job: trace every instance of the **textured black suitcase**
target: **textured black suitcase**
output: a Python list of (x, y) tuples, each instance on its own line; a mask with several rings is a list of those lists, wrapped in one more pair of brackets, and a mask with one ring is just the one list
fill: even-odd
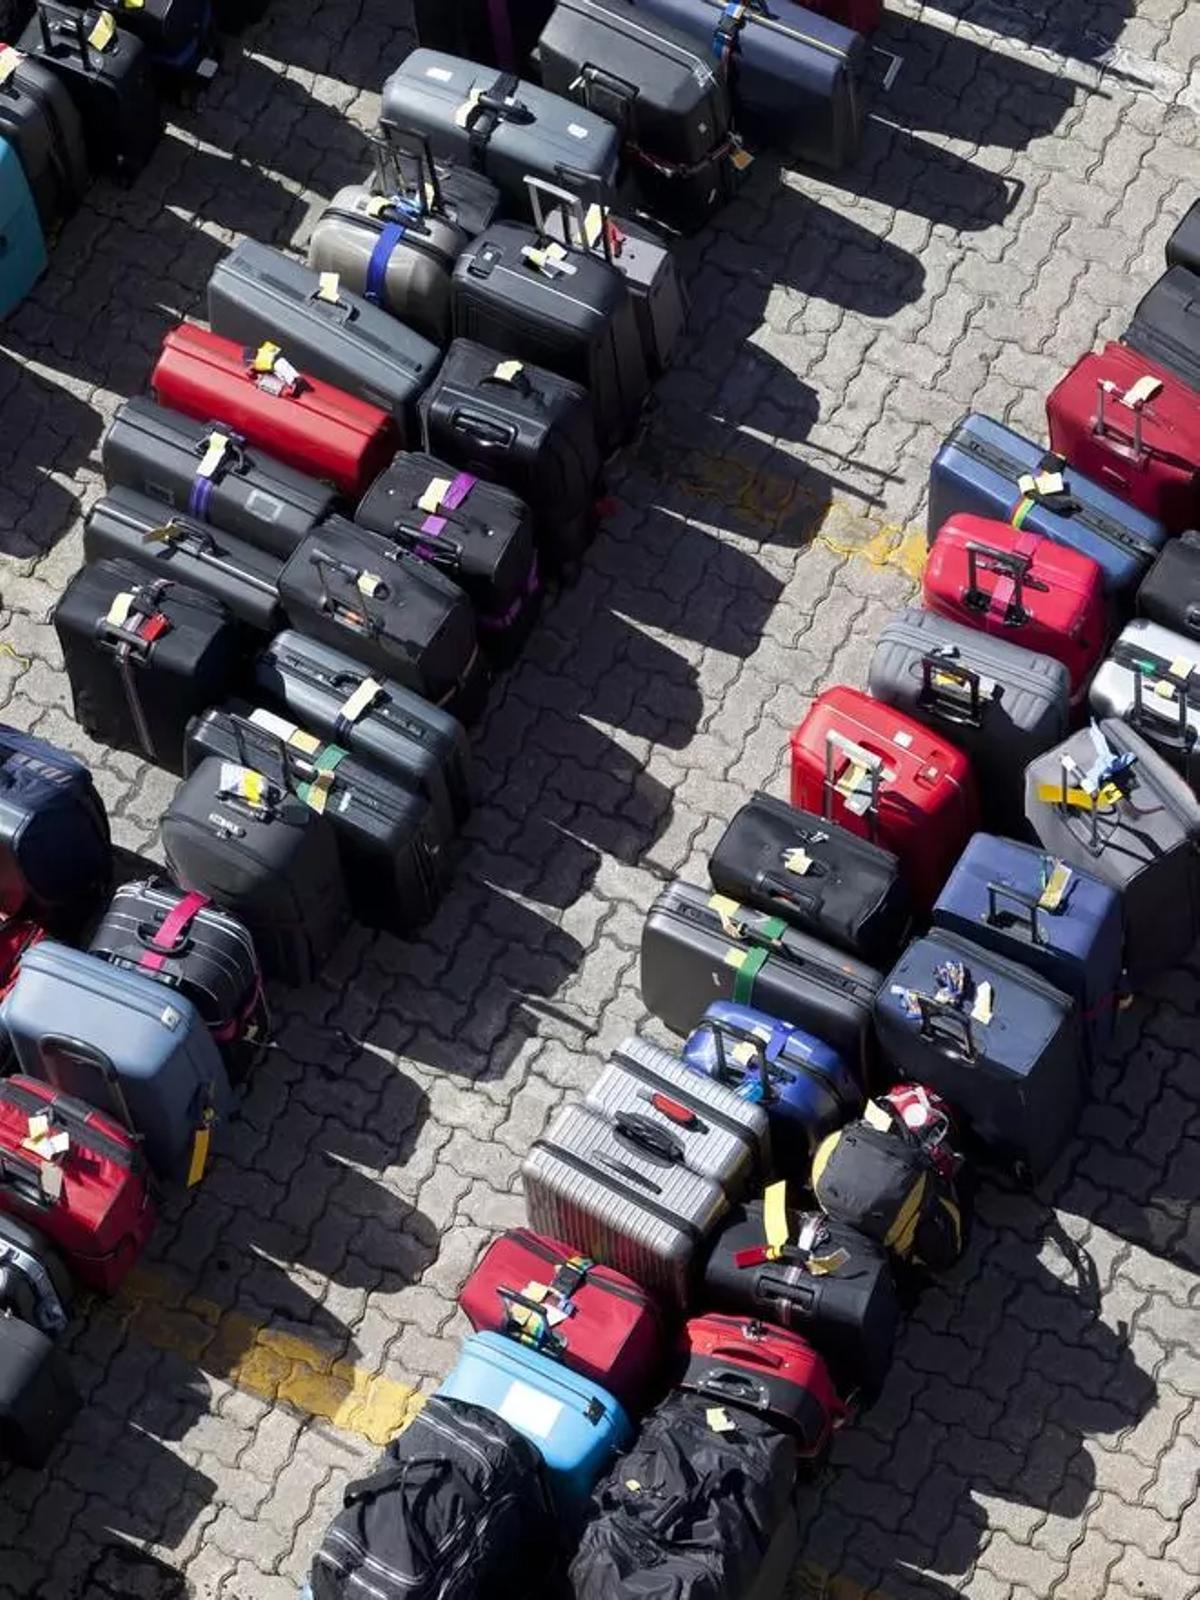
[(497, 217), (501, 206), (500, 190), (483, 173), (433, 155), (427, 138), (420, 133), (394, 125), (380, 128), (374, 138), (375, 164), (365, 183), (383, 196), (395, 195), (412, 199), (437, 216), (443, 217), (473, 238), (487, 229)]
[(190, 716), (228, 695), (244, 671), (247, 641), (244, 630), (218, 600), (184, 585), (150, 578), (142, 568), (129, 562), (103, 561), (84, 566), (71, 581), (55, 607), (54, 622), (71, 688), (75, 720), (90, 738), (115, 748), (133, 750), (175, 772), (182, 770), (184, 730)]
[(1176, 375), (1192, 390), (1200, 389), (1200, 274), (1181, 265), (1170, 267), (1142, 298), (1122, 338), (1122, 342)]
[(82, 1404), (65, 1357), (44, 1333), (13, 1316), (0, 1315), (0, 1459), (33, 1469), (43, 1467)]
[(1200, 639), (1200, 532), (1188, 530), (1166, 543), (1138, 590), (1136, 605), (1138, 615), (1179, 633)]
[(38, 1230), (14, 1216), (0, 1211), (0, 1318), (6, 1315), (14, 1316), (53, 1339), (65, 1332), (73, 1310), (74, 1290), (70, 1273), (63, 1260)]
[(1196, 200), (1191, 206), (1168, 239), (1165, 251), (1165, 260), (1167, 268), (1182, 266), (1193, 272), (1200, 272), (1200, 200)]
[(0, 47), (0, 136), (16, 148), (31, 189), (44, 230), (49, 232), (73, 211), (89, 185), (89, 175), (86, 144), (80, 114), (64, 83), (43, 63), (7, 45)]

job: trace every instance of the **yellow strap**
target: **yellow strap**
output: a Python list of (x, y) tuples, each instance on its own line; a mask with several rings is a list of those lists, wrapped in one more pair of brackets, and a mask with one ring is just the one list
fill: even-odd
[(813, 1156), (810, 1177), (810, 1187), (816, 1191), (841, 1137), (840, 1131), (835, 1131), (824, 1138), (818, 1146)]
[(337, 272), (320, 272), (317, 293), (317, 298), (332, 304), (337, 304), (339, 298), (340, 278)]
[(194, 1187), (201, 1181), (207, 1166), (211, 1140), (211, 1127), (207, 1124), (197, 1129), (194, 1135), (187, 1179), (187, 1188)]
[(368, 677), (361, 682), (340, 708), (339, 715), (350, 723), (356, 722), (374, 702), (381, 691), (381, 685), (372, 678)]
[(451, 486), (451, 480), (442, 478), (434, 478), (429, 484), (417, 501), (418, 508), (430, 514), (437, 512)]
[[(1106, 810), (1116, 806), (1122, 798), (1121, 792), (1115, 785), (1107, 784), (1094, 796), (1090, 796), (1083, 789), (1076, 787), (1067, 787), (1065, 801), (1068, 806), (1088, 810), (1096, 809)], [(1058, 783), (1038, 783), (1035, 795), (1039, 802), (1054, 805), (1061, 805), (1064, 799), (1062, 785)]]
[(772, 1184), (765, 1190), (763, 1200), (763, 1219), (768, 1255), (775, 1257), (788, 1245), (790, 1232), (786, 1208), (787, 1189), (786, 1180), (781, 1180)]
[(132, 592), (121, 592), (114, 597), (106, 617), (107, 623), (112, 627), (123, 628), (127, 623), (133, 603), (134, 597)]
[(925, 1201), (926, 1189), (926, 1175), (922, 1173), (901, 1207), (891, 1227), (884, 1236), (884, 1245), (903, 1259), (911, 1254), (915, 1235)]
[(104, 51), (112, 41), (116, 32), (116, 25), (110, 12), (101, 12), (88, 36), (88, 42), (90, 46), (98, 51)]

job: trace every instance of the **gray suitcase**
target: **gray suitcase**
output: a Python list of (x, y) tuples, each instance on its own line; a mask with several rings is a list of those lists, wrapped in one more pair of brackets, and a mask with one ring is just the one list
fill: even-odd
[(1030, 761), (1065, 737), (1070, 725), (1070, 678), (1068, 668), (1057, 660), (966, 627), (925, 610), (910, 608), (891, 620), (882, 631), (869, 669), (869, 694), (937, 730), (967, 755), (976, 773), (985, 815), (1004, 829), (1022, 818), (1022, 774)]
[(1120, 718), (1129, 724), (1196, 789), (1200, 782), (1200, 759), (1196, 748), (1200, 735), (1200, 643), (1151, 621), (1137, 618), (1124, 628), (1095, 674), (1089, 690), (1089, 703), (1095, 716)]
[(1187, 958), (1200, 936), (1200, 802), (1179, 775), (1135, 732), (1120, 720), (1107, 719), (1072, 735), (1065, 743), (1035, 760), (1026, 771), (1026, 816), (1036, 835), (1050, 853), (1103, 879), (1122, 894), (1125, 928), (1125, 962), (1130, 979), (1136, 983)]

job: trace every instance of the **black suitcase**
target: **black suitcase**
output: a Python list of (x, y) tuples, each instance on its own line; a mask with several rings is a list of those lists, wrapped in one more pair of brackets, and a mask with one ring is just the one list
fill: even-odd
[(82, 1404), (65, 1357), (44, 1333), (13, 1316), (0, 1315), (0, 1459), (33, 1469), (43, 1467)]
[(349, 923), (350, 914), (332, 820), (309, 808), (287, 785), (286, 765), (277, 747), (261, 751), (257, 746), (253, 758), (271, 769), (266, 772), (213, 758), (203, 761), (178, 788), (161, 823), (162, 846), (172, 875), (183, 886), (205, 894), (249, 929), (265, 975), (292, 985), (308, 984), (317, 977)]
[(261, 451), (247, 446), (219, 423), (204, 424), (139, 396), (122, 404), (101, 441), (101, 460), (108, 485), (135, 490), (185, 515), (213, 524), (273, 555), (286, 559), (315, 527), (336, 508), (338, 496), (330, 486), (273, 460)]
[(290, 785), (305, 804), (329, 817), (335, 831), (351, 912), (363, 924), (400, 934), (410, 933), (433, 914), (450, 874), (450, 862), (437, 837), (428, 801), (333, 743), (325, 743), (276, 714), (254, 709), (247, 702), (231, 701), (227, 707), (206, 712), (189, 724), (187, 762), (190, 770), (209, 757), (251, 765), (263, 743), (284, 743)]
[(13, 1316), (54, 1340), (67, 1328), (73, 1309), (74, 1293), (71, 1276), (63, 1260), (40, 1233), (15, 1216), (0, 1212), (0, 1317)]
[(206, 81), (216, 74), (217, 64), (213, 51), (213, 24), (210, 0), (134, 0), (91, 0), (99, 9), (110, 13), (123, 28), (140, 39), (156, 70), (169, 77), (191, 77)]
[(253, 664), (254, 698), (328, 739), (335, 740), (356, 756), (388, 774), (429, 803), (440, 840), (448, 841), (470, 813), (474, 790), (470, 750), (464, 730), (456, 719), (391, 679), (373, 679), (357, 660), (291, 629), (274, 638)]
[(184, 731), (189, 717), (229, 694), (243, 672), (247, 645), (245, 632), (218, 600), (182, 585), (150, 578), (142, 568), (129, 562), (102, 561), (83, 567), (70, 582), (55, 608), (54, 621), (72, 693), (75, 720), (89, 737), (112, 748), (134, 750), (172, 771), (182, 771)]
[(1177, 376), (1192, 390), (1200, 389), (1200, 275), (1184, 266), (1171, 266), (1142, 298), (1121, 341)]
[(87, 189), (89, 178), (86, 144), (80, 114), (63, 82), (43, 63), (7, 46), (0, 48), (0, 136), (16, 148), (31, 189), (44, 230), (48, 233), (73, 211)]
[(602, 466), (591, 402), (585, 389), (546, 370), (505, 360), (488, 348), (465, 340), (455, 340), (421, 406), (424, 448), (484, 479), (500, 482), (521, 497), (534, 515), (540, 559), (555, 571), (576, 564), (594, 535)]
[(1196, 200), (1168, 238), (1165, 253), (1165, 261), (1168, 268), (1180, 266), (1200, 274), (1200, 200)]
[(1200, 531), (1188, 530), (1165, 544), (1138, 590), (1136, 604), (1137, 614), (1175, 632), (1200, 639)]
[(786, 921), (790, 925), (880, 968), (897, 956), (911, 920), (911, 908), (897, 858), (892, 853), (824, 819), (758, 791), (734, 816), (710, 859), (709, 872), (715, 890)]
[(515, 72), (524, 68), (538, 41), (538, 35), (554, 8), (553, 0), (448, 0), (415, 0), (415, 24), (419, 43), (423, 46)]
[(237, 620), (258, 633), (271, 636), (285, 625), (276, 586), (283, 562), (239, 538), (169, 510), (163, 503), (126, 489), (115, 488), (92, 508), (84, 528), (84, 552), (86, 561), (128, 561), (144, 569), (147, 579), (166, 579), (217, 598)]
[[(111, 15), (91, 9), (80, 11), (57, 0), (38, 0), (38, 14), (21, 35), (19, 49), (40, 61), (65, 84), (82, 118), (89, 160), (94, 170), (130, 182), (145, 165), (157, 144), (163, 128), (163, 114), (149, 58), (140, 41), (121, 29), (110, 29)], [(93, 38), (106, 41), (98, 46), (90, 42)]]
[(375, 148), (375, 165), (366, 180), (367, 186), (386, 196), (394, 195), (415, 200), (435, 215), (443, 217), (473, 238), (491, 226), (501, 207), (499, 188), (484, 174), (433, 155), (427, 138), (421, 133), (396, 126), (380, 127), (372, 142)]

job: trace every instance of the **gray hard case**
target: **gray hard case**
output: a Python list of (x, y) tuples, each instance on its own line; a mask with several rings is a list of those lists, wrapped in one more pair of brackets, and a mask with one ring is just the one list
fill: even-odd
[(1089, 691), (1089, 703), (1094, 716), (1119, 718), (1128, 723), (1196, 789), (1200, 779), (1200, 642), (1140, 617), (1125, 626), (1094, 676)]

